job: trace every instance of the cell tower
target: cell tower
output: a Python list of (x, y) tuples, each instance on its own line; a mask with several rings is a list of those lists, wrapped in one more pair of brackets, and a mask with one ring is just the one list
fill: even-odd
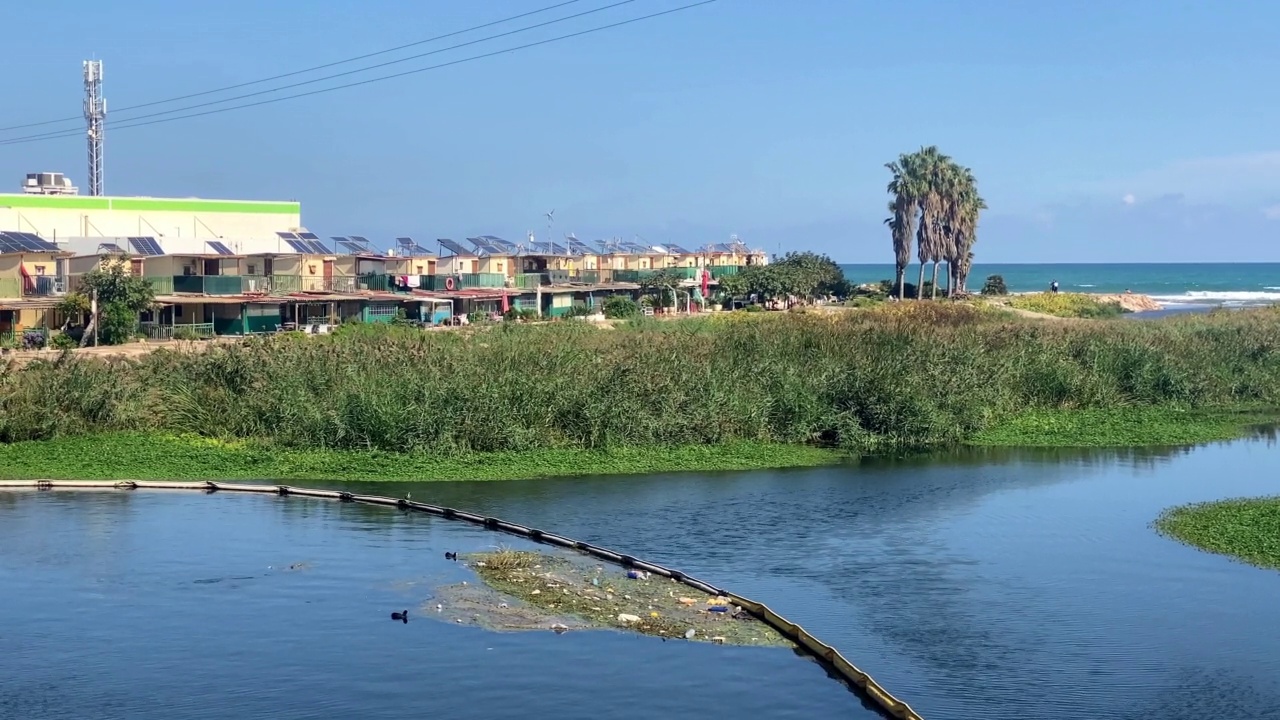
[(84, 87), (85, 91), (84, 114), (87, 126), (89, 194), (93, 196), (103, 195), (104, 124), (107, 105), (102, 95), (103, 68), (101, 60), (84, 61)]

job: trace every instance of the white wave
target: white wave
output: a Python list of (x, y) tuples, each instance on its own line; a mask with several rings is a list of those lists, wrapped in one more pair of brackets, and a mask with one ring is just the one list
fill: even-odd
[(1080, 284), (1076, 286), (1078, 287), (1085, 288), (1089, 288), (1098, 287), (1094, 284)]
[(1280, 290), (1280, 286), (1264, 286), (1265, 291), (1266, 290)]
[(1280, 302), (1280, 292), (1230, 291), (1189, 291), (1179, 295), (1152, 295), (1153, 299), (1161, 303), (1185, 304), (1261, 305)]

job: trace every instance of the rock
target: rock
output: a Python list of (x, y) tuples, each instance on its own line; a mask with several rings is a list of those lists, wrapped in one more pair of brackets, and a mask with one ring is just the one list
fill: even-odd
[(640, 617), (635, 615), (623, 613), (617, 616), (618, 621), (625, 623), (632, 623), (640, 621)]
[(684, 605), (690, 606), (695, 605), (697, 601), (693, 598), (683, 597), (678, 598), (678, 602)]

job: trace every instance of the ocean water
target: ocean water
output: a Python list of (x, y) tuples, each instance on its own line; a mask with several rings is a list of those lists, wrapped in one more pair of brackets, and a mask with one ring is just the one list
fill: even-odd
[[(1121, 293), (1126, 290), (1150, 296), (1167, 305), (1246, 307), (1280, 303), (1280, 263), (1158, 263), (1124, 264), (1000, 264), (975, 263), (970, 275), (969, 288), (975, 292), (980, 289), (986, 277), (995, 274), (1003, 276), (1010, 293), (1045, 291), (1055, 279), (1063, 292)], [(842, 268), (850, 281), (857, 283), (875, 282), (895, 277), (893, 264), (843, 264)], [(913, 265), (907, 269), (907, 282), (915, 282), (920, 266)]]

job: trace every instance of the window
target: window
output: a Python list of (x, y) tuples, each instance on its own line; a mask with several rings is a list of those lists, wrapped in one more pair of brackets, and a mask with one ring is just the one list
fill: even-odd
[(258, 274), (257, 272), (257, 268), (256, 264), (251, 263), (247, 265), (247, 272), (246, 274), (250, 275), (254, 275)]

